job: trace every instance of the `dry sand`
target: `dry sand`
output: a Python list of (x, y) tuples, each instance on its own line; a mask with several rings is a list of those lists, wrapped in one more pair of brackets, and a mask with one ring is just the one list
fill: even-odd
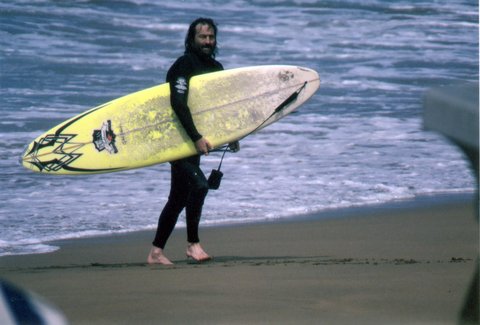
[(475, 206), (469, 201), (429, 201), (385, 205), (374, 208), (341, 210), (278, 222), (201, 228), (202, 245), (214, 257), (214, 261), (203, 264), (189, 263), (185, 256), (185, 229), (176, 229), (166, 248), (166, 255), (176, 263), (174, 267), (150, 266), (144, 263), (155, 231), (59, 242), (60, 250), (47, 254), (1, 257), (0, 262), (0, 277), (42, 296), (61, 309), (72, 324), (352, 324), (457, 324), (460, 311), (477, 262), (478, 250), (478, 224), (475, 218)]

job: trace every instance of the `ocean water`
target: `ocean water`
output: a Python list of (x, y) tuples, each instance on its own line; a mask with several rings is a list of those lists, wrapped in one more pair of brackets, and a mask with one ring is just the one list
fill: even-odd
[[(0, 171), (0, 255), (49, 252), (58, 249), (48, 241), (154, 228), (169, 191), (169, 165), (165, 164), (118, 173), (74, 177), (39, 175), (22, 168), (18, 161), (26, 145), (42, 132), (68, 118), (117, 97), (164, 82), (167, 68), (183, 51), (183, 39), (189, 23), (199, 16), (214, 17), (219, 25), (219, 59), (226, 68), (270, 64), (288, 64), (309, 67), (319, 72), (322, 82), (318, 93), (295, 113), (242, 141), (240, 152), (227, 155), (222, 168), (225, 174), (220, 190), (211, 192), (206, 201), (202, 223), (206, 225), (272, 220), (325, 210), (397, 201), (428, 195), (472, 193), (476, 185), (464, 156), (440, 135), (424, 130), (422, 124), (422, 97), (429, 88), (478, 80), (478, 1), (388, 1), (384, 0), (318, 1), (309, 0), (231, 1), (126, 0), (122, 1), (27, 1), (13, 0), (0, 2)], [(214, 153), (202, 161), (206, 174), (219, 163), (220, 156)], [(185, 226), (182, 215), (178, 226)]]

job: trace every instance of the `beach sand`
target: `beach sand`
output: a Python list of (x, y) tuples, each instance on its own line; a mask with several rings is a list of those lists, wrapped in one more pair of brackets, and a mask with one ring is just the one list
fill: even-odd
[(45, 298), (61, 310), (72, 324), (365, 324), (457, 324), (460, 311), (477, 263), (478, 249), (478, 225), (476, 221), (474, 204), (470, 200), (444, 202), (440, 199), (421, 202), (408, 202), (365, 208), (338, 210), (319, 214), (257, 224), (205, 227), (201, 229), (202, 246), (215, 257), (213, 261), (203, 264), (189, 263), (185, 256), (185, 229), (174, 230), (165, 252), (175, 263), (174, 267), (150, 266), (145, 263), (154, 231), (57, 242), (61, 250), (46, 254), (0, 257), (0, 276), (22, 288), (28, 289)]

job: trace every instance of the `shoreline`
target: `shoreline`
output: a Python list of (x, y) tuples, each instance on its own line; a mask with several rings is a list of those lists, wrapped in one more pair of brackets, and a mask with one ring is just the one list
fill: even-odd
[(478, 258), (478, 227), (473, 200), (459, 200), (441, 201), (436, 197), (430, 201), (400, 202), (372, 207), (338, 210), (296, 218), (255, 223), (203, 227), (200, 234), (203, 246), (214, 258), (212, 262), (201, 264), (189, 262), (184, 255), (186, 246), (185, 229), (175, 229), (164, 252), (176, 264), (172, 267), (146, 265), (146, 259), (155, 230), (123, 234), (58, 241), (61, 249), (51, 253), (0, 257), (0, 277), (42, 296), (58, 307), (72, 324), (182, 323), (211, 324), (301, 323), (352, 324), (409, 324), (413, 323), (456, 324)]
[[(356, 206), (323, 209), (319, 211), (281, 217), (275, 218), (267, 218), (259, 220), (255, 220), (232, 222), (213, 224), (201, 224), (200, 229), (213, 228), (234, 227), (246, 225), (270, 224), (287, 222), (324, 220), (340, 218), (354, 218), (376, 214), (380, 214), (390, 210), (402, 210), (418, 208), (421, 209), (433, 205), (468, 203), (475, 199), (476, 192), (460, 192), (458, 193), (427, 194), (412, 198), (407, 198), (389, 201), (390, 202), (375, 203)], [(24, 256), (50, 254), (59, 250), (63, 245), (80, 241), (92, 241), (103, 238), (128, 236), (155, 231), (155, 229), (149, 228), (150, 229), (133, 230), (129, 231), (90, 235), (82, 237), (76, 237), (60, 239), (56, 239), (38, 243), (38, 244), (56, 247), (55, 250), (43, 252), (34, 252), (4, 255), (0, 255), (0, 259), (4, 257), (13, 256)], [(177, 226), (174, 231), (182, 231), (186, 226)]]

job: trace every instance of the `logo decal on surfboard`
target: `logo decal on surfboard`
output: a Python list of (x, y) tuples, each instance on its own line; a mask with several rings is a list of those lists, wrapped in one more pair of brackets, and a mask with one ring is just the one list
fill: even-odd
[(285, 82), (289, 81), (289, 80), (294, 78), (294, 74), (290, 71), (286, 70), (285, 71), (281, 71), (278, 75), (278, 77), (281, 81)]
[(111, 120), (102, 123), (101, 129), (97, 130), (94, 130), (93, 135), (93, 143), (96, 149), (100, 152), (105, 150), (111, 154), (115, 154), (119, 152), (115, 144), (115, 140), (116, 136), (111, 126)]

